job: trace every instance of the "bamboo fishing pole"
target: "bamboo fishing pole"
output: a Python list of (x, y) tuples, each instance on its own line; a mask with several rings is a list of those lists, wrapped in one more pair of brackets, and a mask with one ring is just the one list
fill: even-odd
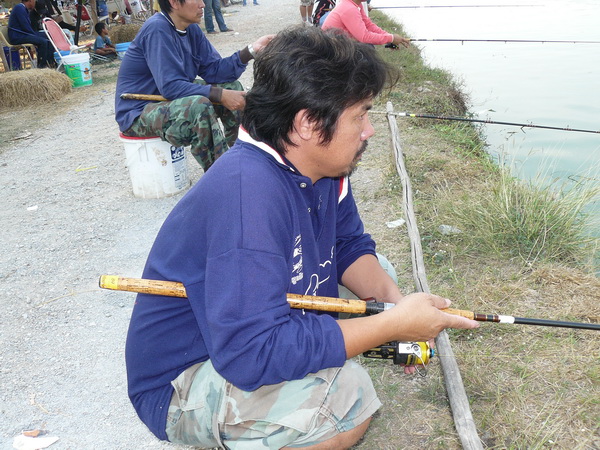
[(166, 98), (160, 95), (148, 94), (147, 94), (124, 93), (120, 95), (120, 99), (138, 100), (151, 101), (155, 101), (159, 102), (164, 101), (168, 101)]
[[(122, 93), (120, 96), (121, 99), (150, 101), (161, 102), (167, 101), (169, 100), (161, 95), (149, 94)], [(210, 102), (214, 105), (221, 105), (221, 102)]]
[[(359, 300), (354, 300), (337, 298), (294, 294), (288, 293), (287, 298), (290, 307), (297, 309), (309, 309), (323, 311), (357, 314), (373, 314), (382, 312), (393, 307), (394, 303), (387, 303)], [(187, 298), (186, 290), (183, 284), (179, 282), (123, 277), (111, 275), (101, 275), (98, 286), (105, 289)], [(475, 321), (499, 323), (571, 328), (594, 330), (600, 330), (600, 324), (525, 318), (504, 315), (480, 314), (465, 310), (447, 308), (440, 310), (447, 313), (464, 317)]]
[(536, 128), (556, 130), (600, 134), (600, 130), (594, 130), (578, 129), (567, 127), (559, 127), (539, 125), (528, 123), (520, 123), (496, 121), (485, 119), (478, 119), (450, 116), (444, 116), (425, 114), (419, 114), (404, 112), (395, 112), (394, 115), (402, 117), (419, 118), (456, 121), (473, 122), (477, 123), (501, 125), (514, 126), (522, 128)]
[[(368, 301), (336, 298), (331, 297), (313, 296), (295, 294), (287, 293), (287, 301), (291, 307), (297, 309), (308, 309), (332, 312), (339, 312), (355, 314), (373, 314), (381, 312), (394, 306), (394, 304)], [(183, 298), (187, 298), (186, 290), (183, 284), (179, 282), (133, 278), (108, 275), (101, 275), (99, 282), (100, 288), (115, 290)]]

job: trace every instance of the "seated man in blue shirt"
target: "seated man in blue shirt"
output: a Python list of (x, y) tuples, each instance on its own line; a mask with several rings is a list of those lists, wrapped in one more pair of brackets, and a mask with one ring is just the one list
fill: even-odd
[[(384, 272), (375, 255), (375, 245), (360, 220), (348, 178), (359, 161), (374, 130), (367, 114), (391, 72), (374, 48), (335, 31), (325, 32), (315, 27), (299, 27), (281, 32), (260, 54), (254, 66), (254, 85), (248, 93), (238, 140), (211, 168), (176, 206), (163, 225), (150, 252), (143, 274), (144, 278), (183, 282), (188, 299), (139, 294), (134, 307), (126, 344), (128, 394), (140, 418), (158, 438), (197, 447), (269, 449), (295, 447), (307, 449), (349, 448), (363, 435), (374, 412), (381, 406), (367, 372), (351, 358), (388, 341), (429, 341), (446, 327), (477, 328), (477, 322), (439, 311), (451, 302), (436, 295), (421, 293), (403, 296), (395, 282)], [(377, 315), (339, 320), (332, 314), (290, 308), (286, 293), (336, 297), (339, 282), (361, 298), (373, 297), (396, 305)]]
[[(146, 21), (127, 50), (119, 71), (116, 92), (116, 119), (124, 135), (137, 137), (158, 136), (176, 146), (191, 146), (191, 152), (205, 170), (236, 141), (239, 124), (239, 112), (244, 108), (245, 102), (243, 88), (237, 80), (245, 69), (247, 64), (273, 37), (264, 35), (254, 43), (226, 58), (222, 58), (208, 40), (197, 24), (202, 18), (204, 4), (202, 0), (159, 0), (161, 11)], [(161, 95), (168, 101), (155, 103), (139, 100), (127, 100), (119, 97), (124, 93)], [(219, 128), (218, 117), (223, 124), (224, 132)]]
[(52, 57), (54, 51), (51, 43), (43, 32), (38, 32), (33, 29), (30, 17), (30, 11), (34, 10), (35, 6), (35, 0), (23, 0), (13, 7), (9, 18), (8, 29), (8, 38), (11, 44), (15, 45), (28, 43), (35, 45), (38, 53), (37, 64), (37, 68), (45, 68), (54, 62)]

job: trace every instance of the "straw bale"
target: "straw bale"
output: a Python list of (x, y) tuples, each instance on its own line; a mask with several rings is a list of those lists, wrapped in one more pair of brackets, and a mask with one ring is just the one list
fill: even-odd
[(130, 42), (134, 39), (141, 27), (141, 24), (123, 24), (111, 27), (109, 31), (111, 40), (114, 44), (121, 43)]
[(19, 107), (50, 102), (58, 100), (68, 94), (71, 90), (72, 82), (68, 76), (51, 69), (30, 69), (32, 70), (13, 71), (0, 74), (0, 108), (13, 107)]

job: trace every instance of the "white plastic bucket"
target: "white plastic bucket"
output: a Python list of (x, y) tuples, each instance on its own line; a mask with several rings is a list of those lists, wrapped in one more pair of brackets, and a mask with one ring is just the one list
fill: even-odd
[(125, 136), (121, 133), (120, 138), (124, 145), (126, 157), (126, 164), (129, 170), (134, 196), (144, 198), (160, 198), (176, 194), (186, 189), (190, 186), (187, 170), (187, 162), (185, 148), (174, 146), (158, 137), (131, 137)]
[(73, 82), (73, 87), (78, 87), (90, 85), (93, 83), (92, 79), (92, 75), (89, 56), (86, 52), (81, 54), (74, 54), (62, 56), (66, 73)]

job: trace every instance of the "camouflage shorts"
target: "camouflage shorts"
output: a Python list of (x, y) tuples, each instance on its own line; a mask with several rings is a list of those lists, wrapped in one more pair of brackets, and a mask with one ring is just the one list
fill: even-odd
[(308, 375), (303, 379), (263, 386), (252, 392), (240, 390), (222, 378), (214, 369), (211, 361), (190, 367), (171, 383), (175, 389), (168, 412), (166, 432), (170, 442), (205, 448), (218, 447), (232, 449), (267, 449), (288, 447), (304, 447), (328, 440), (340, 433), (353, 429), (373, 415), (381, 405), (370, 378), (364, 369), (354, 361), (347, 361), (343, 367), (326, 369)]
[[(237, 138), (240, 119), (239, 111), (231, 111), (220, 105), (213, 105), (208, 98), (199, 95), (195, 95), (174, 100), (154, 103), (148, 103), (129, 129), (124, 132), (125, 136), (140, 137), (158, 136), (173, 145), (180, 146), (190, 146), (191, 153), (206, 171), (220, 155), (232, 146)], [(244, 90), (240, 82), (236, 81), (231, 83), (214, 84), (225, 89), (236, 90)], [(202, 80), (196, 79), (194, 83), (205, 84)], [(223, 126), (223, 131), (218, 123), (219, 118)]]
[(309, 6), (314, 5), (315, 1), (316, 0), (300, 0), (300, 5), (308, 7)]

